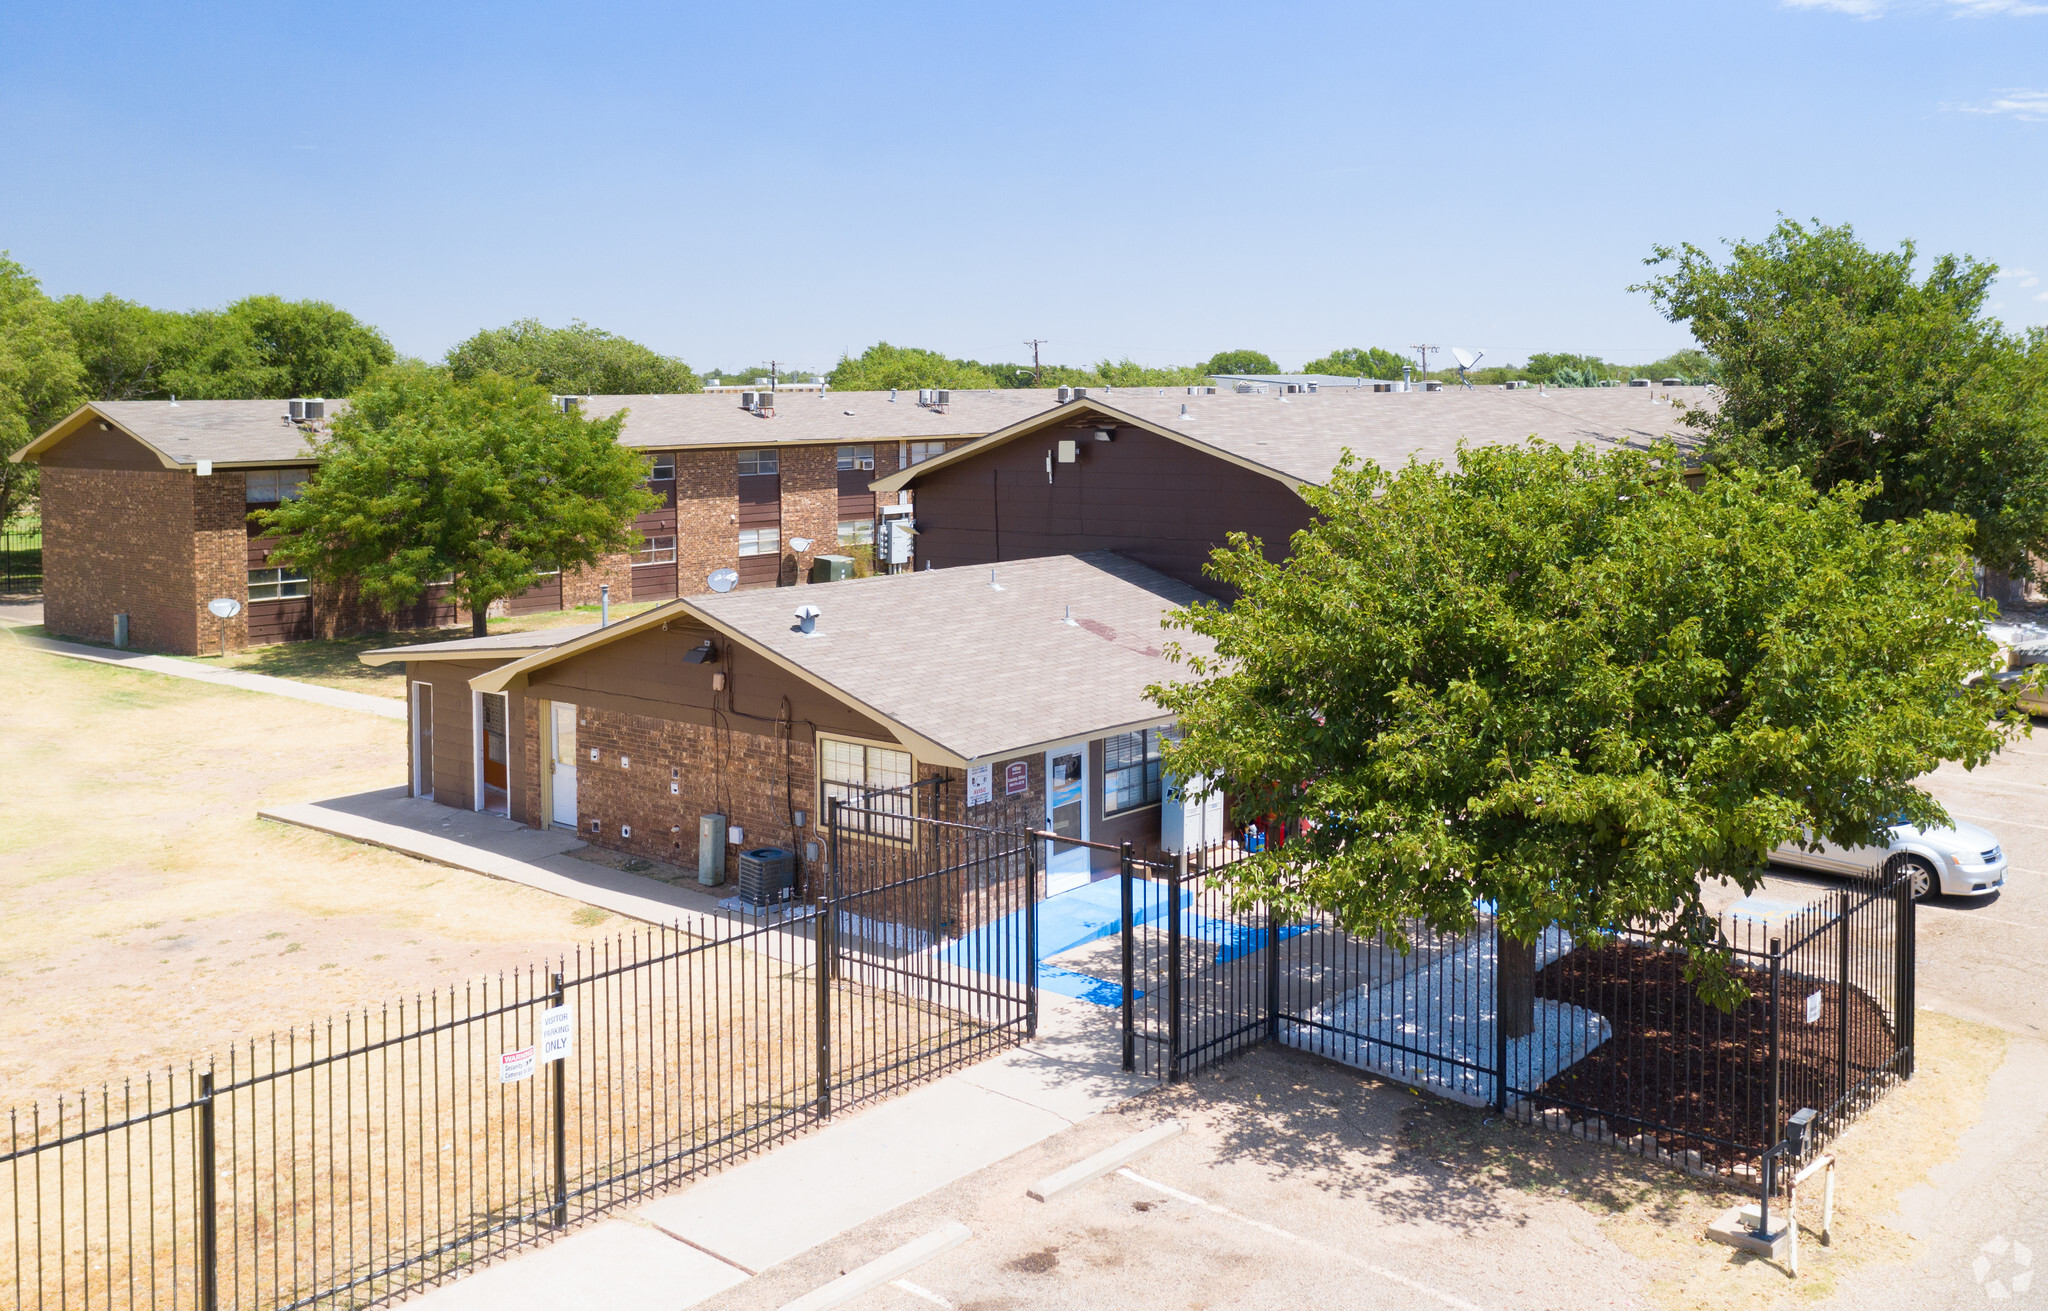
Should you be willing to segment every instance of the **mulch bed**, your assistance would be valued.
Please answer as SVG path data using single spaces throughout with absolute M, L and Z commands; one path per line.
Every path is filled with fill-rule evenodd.
M 1574 1121 L 1604 1118 L 1607 1131 L 1621 1137 L 1647 1132 L 1665 1150 L 1697 1150 L 1705 1162 L 1725 1164 L 1752 1156 L 1765 1146 L 1770 1032 L 1769 975 L 1760 969 L 1736 968 L 1753 995 L 1730 1014 L 1705 1003 L 1682 977 L 1684 956 L 1634 941 L 1616 941 L 1602 947 L 1575 949 L 1537 973 L 1535 995 L 1588 1008 L 1608 1019 L 1611 1038 L 1537 1091 L 1564 1104 Z M 1897 1051 L 1897 1038 L 1881 1006 L 1856 985 L 1841 990 L 1834 981 L 1799 977 L 1783 975 L 1779 1076 L 1781 1116 L 1807 1105 L 1827 1112 L 1841 1094 L 1839 1029 L 1846 992 L 1850 1089 L 1868 1078 L 1874 1095 Z M 1822 995 L 1818 1021 L 1807 1023 L 1807 998 L 1816 990 Z M 1825 1137 L 1841 1126 L 1824 1124 Z

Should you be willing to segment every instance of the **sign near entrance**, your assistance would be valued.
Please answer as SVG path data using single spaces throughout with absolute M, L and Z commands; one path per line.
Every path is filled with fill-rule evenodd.
M 528 1047 L 502 1053 L 498 1059 L 498 1081 L 502 1084 L 516 1083 L 532 1077 L 536 1069 L 536 1048 Z
M 559 1060 L 573 1054 L 574 1032 L 574 1012 L 568 1005 L 560 1005 L 542 1012 L 540 1028 L 539 1061 L 544 1062 Z
M 1007 763 L 1005 773 L 1005 797 L 1022 795 L 1029 790 L 1029 775 L 1028 760 L 1018 760 Z
M 988 804 L 992 798 L 992 766 L 985 764 L 970 767 L 967 774 L 967 803 L 970 807 Z
M 1818 1023 L 1821 1017 L 1823 998 L 1822 991 L 1817 990 L 1806 997 L 1805 1008 L 1806 1022 L 1811 1023 Z

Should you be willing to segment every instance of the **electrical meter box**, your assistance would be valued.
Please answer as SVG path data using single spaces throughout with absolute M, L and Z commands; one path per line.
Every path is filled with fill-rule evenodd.
M 1162 849 L 1171 853 L 1200 849 L 1219 844 L 1224 838 L 1224 807 L 1222 790 L 1201 777 L 1183 781 L 1167 777 L 1162 788 Z

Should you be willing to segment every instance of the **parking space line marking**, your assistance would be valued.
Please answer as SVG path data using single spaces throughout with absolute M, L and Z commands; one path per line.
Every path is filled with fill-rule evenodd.
M 890 1281 L 892 1285 L 944 1308 L 953 1309 L 955 1305 L 940 1295 L 905 1278 Z
M 1337 1258 L 1388 1281 L 1427 1295 L 1447 1305 L 1466 1311 L 1483 1311 L 1476 1304 L 1424 1284 L 1346 1252 L 1242 1214 L 1223 1206 L 1140 1175 L 1128 1168 L 1121 1168 L 1117 1173 L 1147 1187 L 1256 1229 Z

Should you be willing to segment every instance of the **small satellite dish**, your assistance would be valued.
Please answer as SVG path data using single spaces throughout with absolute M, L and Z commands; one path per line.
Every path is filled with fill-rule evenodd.
M 1473 353 L 1459 347 L 1453 346 L 1452 353 L 1457 362 L 1461 380 L 1468 391 L 1473 388 L 1466 373 L 1483 357 L 1484 352 Z
M 789 543 L 792 549 L 798 552 L 804 552 L 809 550 L 812 544 L 812 539 L 797 537 L 792 537 Z
M 208 603 L 208 611 L 217 618 L 226 619 L 233 618 L 241 612 L 242 606 L 240 601 L 232 598 L 215 598 Z
M 722 568 L 712 572 L 707 579 L 708 586 L 716 593 L 725 593 L 731 591 L 740 579 L 736 570 L 729 568 Z

